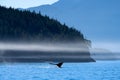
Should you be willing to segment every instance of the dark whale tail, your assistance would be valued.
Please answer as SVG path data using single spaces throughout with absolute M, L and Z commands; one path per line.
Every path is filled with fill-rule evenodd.
M 63 62 L 59 62 L 61 63 L 55 64 L 60 68 L 61 68 L 63 64 Z
M 61 62 L 57 64 L 50 63 L 50 64 L 55 65 L 59 68 L 61 68 L 63 64 L 63 62 Z

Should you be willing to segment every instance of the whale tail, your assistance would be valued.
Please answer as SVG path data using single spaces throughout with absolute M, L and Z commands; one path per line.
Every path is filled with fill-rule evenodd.
M 59 68 L 61 68 L 63 64 L 63 62 L 61 62 L 57 64 L 50 63 L 50 64 L 55 65 Z
M 63 64 L 63 62 L 61 62 L 57 64 L 56 63 L 57 67 L 61 68 Z

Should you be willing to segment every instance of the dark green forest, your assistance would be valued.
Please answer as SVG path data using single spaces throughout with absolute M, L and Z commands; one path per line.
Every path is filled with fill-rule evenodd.
M 84 38 L 83 34 L 79 31 L 73 28 L 69 28 L 66 24 L 62 24 L 58 21 L 50 18 L 48 16 L 44 16 L 39 13 L 39 14 L 34 12 L 26 11 L 22 11 L 15 9 L 11 8 L 7 8 L 0 6 L 0 40 L 3 41 L 10 41 L 14 40 L 25 41 L 38 41 L 42 42 L 42 41 L 59 42 L 84 42 L 89 44 L 90 42 L 90 41 Z

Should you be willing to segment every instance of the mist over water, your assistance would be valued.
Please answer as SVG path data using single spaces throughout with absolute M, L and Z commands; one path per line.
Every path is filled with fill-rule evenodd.
M 22 50 L 27 51 L 56 51 L 54 52 L 59 51 L 79 51 L 84 52 L 88 51 L 84 46 L 83 44 L 83 46 L 79 44 L 53 44 L 39 43 L 28 43 L 30 44 L 26 43 L 0 43 L 0 50 L 19 50 L 24 51 Z
M 31 50 L 39 51 L 43 50 L 44 51 L 86 51 L 86 50 L 88 51 L 84 45 L 84 42 L 83 44 L 81 43 L 74 43 L 68 44 L 70 43 L 66 44 L 68 43 L 54 43 L 56 44 L 48 43 L 12 43 L 14 42 L 10 43 L 0 42 L 0 50 L 24 50 L 33 51 Z M 103 42 L 103 43 L 101 42 L 97 42 L 99 43 L 92 43 L 92 48 L 89 49 L 93 52 L 103 52 L 105 51 L 101 49 L 105 49 L 113 52 L 120 52 L 120 43 L 107 43 Z
M 115 41 L 117 42 L 111 42 L 107 41 L 109 42 L 96 42 L 92 43 L 92 47 L 95 48 L 100 48 L 109 50 L 113 52 L 117 52 L 120 53 L 120 42 Z
M 112 42 L 107 41 L 109 42 L 94 42 L 92 45 L 93 50 L 91 50 L 92 57 L 97 60 L 120 60 L 120 42 L 114 42 L 116 41 Z
M 90 56 L 89 50 L 87 46 L 85 45 L 87 44 L 79 43 L 73 43 L 75 44 L 68 43 L 70 44 L 66 43 L 53 43 L 55 44 L 51 43 L 0 43 L 0 62 L 31 62 L 29 63 L 34 62 L 44 62 L 48 61 L 53 62 L 94 62 L 94 61 Z
M 84 45 L 79 43 L 73 44 L 64 44 L 66 43 L 62 44 L 63 43 L 59 44 L 61 43 L 57 44 L 59 43 L 54 44 L 46 43 L 8 43 L 0 42 L 0 54 L 2 54 L 2 52 L 11 50 L 14 51 L 22 51 L 35 52 L 33 51 L 37 52 L 35 51 L 39 52 L 43 51 L 46 52 L 64 52 L 65 55 L 67 53 L 68 54 L 72 52 L 72 54 L 76 54 L 73 52 L 86 52 L 90 51 L 92 57 L 97 60 L 117 60 L 115 59 L 119 60 L 120 58 L 120 56 L 119 43 L 94 43 L 92 48 L 89 48 L 89 49 L 85 47 L 84 46 Z M 84 56 L 86 55 L 83 56 L 81 57 L 86 59 L 89 56 Z M 74 56 L 70 56 L 69 55 L 66 57 L 73 58 L 74 58 Z M 27 58 L 30 58 L 30 56 L 27 56 Z M 23 56 L 22 56 L 23 59 L 25 57 Z M 22 57 L 21 56 L 19 57 L 20 58 Z M 35 57 L 33 56 L 32 56 L 33 58 Z M 78 56 L 75 56 L 75 58 L 76 57 Z M 63 53 L 59 53 L 61 54 Z

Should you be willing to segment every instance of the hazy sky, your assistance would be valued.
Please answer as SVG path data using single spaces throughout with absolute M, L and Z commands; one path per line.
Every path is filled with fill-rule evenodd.
M 51 4 L 59 0 L 0 0 L 0 5 L 8 7 L 11 7 L 9 6 L 16 8 L 26 8 L 30 7 L 37 6 L 45 4 Z

